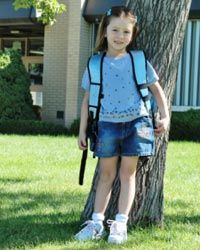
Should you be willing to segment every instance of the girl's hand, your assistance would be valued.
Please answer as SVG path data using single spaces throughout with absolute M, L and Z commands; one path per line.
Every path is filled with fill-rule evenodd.
M 167 129 L 169 124 L 169 120 L 168 118 L 164 118 L 159 120 L 156 122 L 156 129 L 154 129 L 155 134 L 156 136 L 160 136 L 162 133 L 166 132 Z
M 79 136 L 78 141 L 78 145 L 80 150 L 86 150 L 87 149 L 86 134 L 87 133 L 80 133 Z

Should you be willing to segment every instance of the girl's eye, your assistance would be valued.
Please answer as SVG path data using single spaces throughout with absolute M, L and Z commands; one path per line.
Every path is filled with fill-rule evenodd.
M 130 34 L 130 31 L 124 31 L 125 34 Z
M 118 31 L 116 30 L 118 29 L 113 29 L 114 32 Z

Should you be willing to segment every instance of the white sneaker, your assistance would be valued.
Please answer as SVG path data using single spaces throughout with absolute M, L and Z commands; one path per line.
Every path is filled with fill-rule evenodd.
M 103 237 L 105 231 L 104 230 L 104 226 L 99 223 L 96 223 L 92 220 L 88 220 L 81 226 L 86 225 L 80 232 L 75 235 L 75 239 L 79 241 L 86 241 L 93 240 L 97 240 Z
M 127 227 L 126 223 L 124 223 L 112 220 L 108 220 L 107 222 L 110 226 L 110 233 L 108 239 L 108 243 L 116 244 L 120 244 L 124 243 L 127 239 Z

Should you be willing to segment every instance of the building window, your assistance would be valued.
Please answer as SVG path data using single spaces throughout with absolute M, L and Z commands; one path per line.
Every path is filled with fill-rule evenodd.
M 64 119 L 64 111 L 57 111 L 56 116 L 57 119 Z
M 91 41 L 91 50 L 93 54 L 93 49 L 94 51 L 96 41 L 97 33 L 99 25 L 100 24 L 94 23 L 96 24 L 92 24 L 92 28 Z
M 42 107 L 43 103 L 43 93 L 41 92 L 33 92 L 31 91 L 32 98 L 33 102 L 33 105 L 36 105 Z
M 28 41 L 28 48 L 27 55 L 30 56 L 43 56 L 44 54 L 44 39 L 42 38 L 29 38 Z
M 5 49 L 12 49 L 10 48 L 14 49 L 19 50 L 22 56 L 26 55 L 25 54 L 25 40 L 19 39 L 2 39 L 2 48 Z
M 30 75 L 31 80 L 31 84 L 42 84 L 43 72 L 43 64 L 35 63 L 29 63 L 28 67 L 28 71 Z

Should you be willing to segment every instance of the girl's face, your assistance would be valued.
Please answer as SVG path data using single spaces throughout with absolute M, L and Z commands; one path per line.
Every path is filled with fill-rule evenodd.
M 125 17 L 112 17 L 109 24 L 106 29 L 105 37 L 107 37 L 108 49 L 107 51 L 109 55 L 117 55 L 122 54 L 126 52 L 126 47 L 128 46 L 132 39 L 133 29 L 134 25 L 129 18 Z

